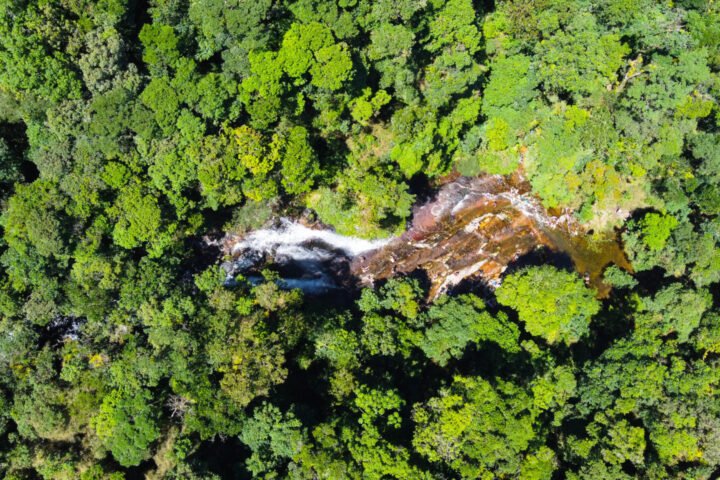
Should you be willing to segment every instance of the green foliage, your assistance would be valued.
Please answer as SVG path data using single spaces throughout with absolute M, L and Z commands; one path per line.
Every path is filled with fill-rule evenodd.
M 116 222 L 113 231 L 113 238 L 119 246 L 130 249 L 148 243 L 148 251 L 153 256 L 158 256 L 169 245 L 173 228 L 163 227 L 162 214 L 157 199 L 148 194 L 144 194 L 141 187 L 135 181 L 126 186 L 109 212 Z
M 67 11 L 60 5 L 17 4 L 13 2 L 7 1 L 0 4 L 0 61 L 0 86 L 14 95 L 32 97 L 41 102 L 58 103 L 69 98 L 80 98 L 82 85 L 72 64 L 73 54 L 77 54 L 77 47 L 72 40 L 73 22 L 69 19 L 73 13 Z
M 217 52 L 221 51 L 224 58 L 224 70 L 240 73 L 248 63 L 247 57 L 249 52 L 262 49 L 271 39 L 275 32 L 271 30 L 272 26 L 265 23 L 272 11 L 272 0 L 265 0 L 249 3 L 241 3 L 229 5 L 215 0 L 193 0 L 188 7 L 188 18 L 196 27 L 198 31 L 197 39 L 199 48 L 196 57 L 202 59 L 207 59 Z
M 292 195 L 296 195 L 307 192 L 313 185 L 314 179 L 319 173 L 318 165 L 315 152 L 308 142 L 308 133 L 306 129 L 302 127 L 293 127 L 287 134 L 283 151 L 280 155 L 282 156 L 282 165 L 281 170 L 282 180 L 282 184 L 286 192 Z
M 382 106 L 390 102 L 393 98 L 384 90 L 378 90 L 371 98 L 371 89 L 368 88 L 363 91 L 363 95 L 355 100 L 354 100 L 351 112 L 352 117 L 362 125 L 367 125 L 370 119 L 378 114 L 378 112 Z
M 368 238 L 385 237 L 401 233 L 404 229 L 403 219 L 409 215 L 413 197 L 407 190 L 407 184 L 393 177 L 387 177 L 379 173 L 378 169 L 366 170 L 351 168 L 335 177 L 339 184 L 334 190 L 327 187 L 320 188 L 307 197 L 307 204 L 315 210 L 322 221 L 335 226 L 337 232 L 346 235 Z
M 234 210 L 232 218 L 230 222 L 224 226 L 224 230 L 235 233 L 244 233 L 250 230 L 261 228 L 272 216 L 273 213 L 271 204 L 268 202 L 257 202 L 250 200 Z
M 123 392 L 115 390 L 105 396 L 97 414 L 93 419 L 92 423 L 98 435 L 111 451 L 114 457 L 121 465 L 126 466 L 138 465 L 141 461 L 149 457 L 149 445 L 158 438 L 160 432 L 157 424 L 158 410 L 150 404 L 152 397 L 149 391 L 143 389 L 135 392 Z
M 689 219 L 679 220 L 672 216 L 664 217 L 654 214 L 648 214 L 649 221 L 629 221 L 627 230 L 623 235 L 626 253 L 637 271 L 649 270 L 655 267 L 663 267 L 666 271 L 666 275 L 678 277 L 685 274 L 699 287 L 718 281 L 720 277 L 720 260 L 717 247 L 719 239 L 717 221 L 707 222 L 698 230 Z M 650 247 L 660 247 L 655 250 Z
M 521 389 L 511 383 L 499 382 L 496 387 L 481 378 L 455 377 L 451 386 L 441 391 L 441 395 L 415 407 L 413 413 L 413 419 L 416 425 L 413 437 L 413 444 L 419 453 L 432 462 L 444 462 L 463 478 L 488 478 L 492 476 L 517 475 L 521 469 L 536 469 L 538 460 L 532 455 L 531 443 L 540 433 L 534 430 L 534 414 L 531 407 L 531 398 Z M 552 470 L 552 466 L 549 471 L 539 477 L 547 479 Z M 527 461 L 533 466 L 523 466 Z
M 600 309 L 599 303 L 594 297 L 594 291 L 586 287 L 576 274 L 558 270 L 551 266 L 530 267 L 506 277 L 496 293 L 499 302 L 516 310 L 520 319 L 530 334 L 542 337 L 550 344 L 561 341 L 569 345 L 578 341 L 588 333 L 591 319 Z
M 376 293 L 368 289 L 364 290 L 358 302 L 358 306 L 363 313 L 362 343 L 371 355 L 393 355 L 398 353 L 405 357 L 409 356 L 411 350 L 422 338 L 417 328 L 423 325 L 424 321 L 420 314 L 420 308 L 419 299 L 421 292 L 417 281 L 391 279 Z
M 653 213 L 649 213 L 639 222 L 639 226 L 642 232 L 644 244 L 652 251 L 662 249 L 665 245 L 672 231 L 678 226 L 678 222 L 676 218 L 670 215 L 661 215 Z
M 172 87 L 167 79 L 162 77 L 156 77 L 145 88 L 140 98 L 145 106 L 154 112 L 156 121 L 163 131 L 168 134 L 174 131 L 175 125 L 175 120 L 178 114 L 180 100 L 176 91 Z
M 427 48 L 431 51 L 436 51 L 448 45 L 462 45 L 469 53 L 473 54 L 479 49 L 480 33 L 474 24 L 476 16 L 472 3 L 468 0 L 449 0 L 430 22 L 429 29 L 429 36 L 431 40 Z
M 310 68 L 310 72 L 312 77 L 311 84 L 317 87 L 332 90 L 337 90 L 341 88 L 344 82 L 350 80 L 353 64 L 346 45 L 342 43 L 324 46 L 315 52 L 315 61 Z
M 143 57 L 143 61 L 151 66 L 162 65 L 173 67 L 179 58 L 179 53 L 177 49 L 178 43 L 178 39 L 172 26 L 152 23 L 144 25 L 139 34 L 139 38 L 144 47 Z
M 64 212 L 68 200 L 58 191 L 54 183 L 42 180 L 38 180 L 30 184 L 19 186 L 16 194 L 10 200 L 2 218 L 4 229 L 5 240 L 10 248 L 17 250 L 21 255 L 30 254 L 28 249 L 32 248 L 40 255 L 44 257 L 53 256 L 63 258 L 68 252 L 68 240 L 66 240 L 67 218 Z
M 613 264 L 606 269 L 603 276 L 605 281 L 614 287 L 623 288 L 628 287 L 632 288 L 638 285 L 638 281 L 632 277 L 629 273 L 625 272 L 615 265 Z
M 355 400 L 355 406 L 360 410 L 361 414 L 359 422 L 367 428 L 371 423 L 381 419 L 391 428 L 400 428 L 401 419 L 398 410 L 403 406 L 404 402 L 399 396 L 396 391 L 380 391 L 361 385 Z
M 420 346 L 427 356 L 441 365 L 445 365 L 450 358 L 459 358 L 467 344 L 488 341 L 496 343 L 503 349 L 509 352 L 519 352 L 519 332 L 516 326 L 507 320 L 507 316 L 501 312 L 494 316 L 486 311 L 484 303 L 476 297 L 465 295 L 457 298 L 445 298 L 436 302 L 428 311 L 429 327 L 425 330 L 424 337 Z
M 236 141 L 227 135 L 205 137 L 196 147 L 191 147 L 190 156 L 197 164 L 197 178 L 200 185 L 200 191 L 209 207 L 215 210 L 222 206 L 236 205 L 243 200 L 242 181 L 248 172 L 240 160 Z
M 579 15 L 570 23 L 565 31 L 558 31 L 548 39 L 540 42 L 537 47 L 537 54 L 541 62 L 539 66 L 539 78 L 550 91 L 558 92 L 563 90 L 576 95 L 586 95 L 613 82 L 625 56 L 629 51 L 629 46 L 621 44 L 619 36 L 611 34 L 600 35 L 594 17 L 586 12 Z
M 333 40 L 332 34 L 329 28 L 317 22 L 313 22 L 306 25 L 294 23 L 284 35 L 282 43 L 282 47 L 278 55 L 278 61 L 282 63 L 284 71 L 291 77 L 299 77 L 307 72 L 314 63 L 314 55 L 322 48 L 324 48 L 332 44 Z
M 720 11 L 711 0 L 542 0 L 483 2 L 467 0 L 154 0 L 0 0 L 0 477 L 9 479 L 116 480 L 127 478 L 206 480 L 229 478 L 356 480 L 420 479 L 710 479 L 720 469 L 720 317 L 717 292 L 720 270 Z M 470 281 L 449 294 L 430 300 L 423 270 L 380 280 L 361 273 L 362 289 L 344 260 L 297 260 L 338 274 L 347 290 L 316 297 L 282 289 L 281 276 L 295 273 L 279 252 L 231 281 L 222 266 L 234 237 L 263 226 L 274 216 L 300 217 L 345 235 L 367 238 L 400 237 L 410 222 L 414 202 L 427 200 L 456 175 L 510 175 L 519 192 L 535 195 L 565 223 L 536 225 L 535 238 L 511 234 L 525 227 L 498 201 L 491 233 L 537 243 L 573 232 L 572 246 L 620 236 L 630 265 L 615 256 L 600 279 L 588 275 L 602 299 L 576 275 L 545 265 L 508 273 L 493 293 Z M 393 244 L 435 258 L 432 240 L 404 235 Z M 475 255 L 459 247 L 452 255 Z
M 679 342 L 687 342 L 691 333 L 700 325 L 702 316 L 712 303 L 709 292 L 703 289 L 693 290 L 683 289 L 680 284 L 675 283 L 659 291 L 652 300 L 646 299 L 641 303 L 652 315 L 639 317 L 637 323 L 650 323 L 644 328 L 651 329 L 657 329 L 663 336 L 675 331 Z
M 253 475 L 258 476 L 262 474 L 271 475 L 276 474 L 279 466 L 284 459 L 293 458 L 299 451 L 303 443 L 305 434 L 302 429 L 302 423 L 291 413 L 284 414 L 273 405 L 265 403 L 255 411 L 253 417 L 246 421 L 239 437 L 253 452 L 252 456 L 247 460 L 247 468 Z
M 19 164 L 18 160 L 10 149 L 6 141 L 2 138 L 0 138 L 0 183 L 6 184 L 8 183 L 12 183 L 17 180 L 20 180 Z

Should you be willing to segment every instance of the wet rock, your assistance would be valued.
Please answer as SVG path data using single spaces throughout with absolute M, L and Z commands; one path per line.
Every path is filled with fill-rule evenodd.
M 569 255 L 580 271 L 589 271 L 589 283 L 597 287 L 601 295 L 607 293 L 607 287 L 601 283 L 600 275 L 604 266 L 613 261 L 627 267 L 627 262 L 617 242 L 610 239 L 598 248 L 592 248 L 579 225 L 567 214 L 554 216 L 544 208 L 539 199 L 530 194 L 530 186 L 519 173 L 511 176 L 490 175 L 472 178 L 460 177 L 443 186 L 433 201 L 415 208 L 411 226 L 404 234 L 381 249 L 354 259 L 351 265 L 351 273 L 368 283 L 381 278 L 389 278 L 399 274 L 408 274 L 418 269 L 425 270 L 432 285 L 429 297 L 435 298 L 467 278 L 480 277 L 493 288 L 500 284 L 502 274 L 509 266 L 540 245 Z

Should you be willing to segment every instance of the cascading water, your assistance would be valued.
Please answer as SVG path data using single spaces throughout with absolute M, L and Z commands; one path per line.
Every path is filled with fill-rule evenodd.
M 360 254 L 378 249 L 387 244 L 389 240 L 379 240 L 373 241 L 340 235 L 328 229 L 314 229 L 295 221 L 283 217 L 276 220 L 275 224 L 268 228 L 251 232 L 232 245 L 230 250 L 233 260 L 224 264 L 230 282 L 237 273 L 247 274 L 247 280 L 252 284 L 262 283 L 263 278 L 255 274 L 267 263 L 272 261 L 282 276 L 277 282 L 283 288 L 299 288 L 308 294 L 321 294 L 333 290 L 343 288 L 342 281 L 348 277 L 349 266 L 351 261 Z
M 261 251 L 267 254 L 281 255 L 286 254 L 301 257 L 314 258 L 318 255 L 322 256 L 324 252 L 309 247 L 316 245 L 322 245 L 325 252 L 335 251 L 342 252 L 349 257 L 353 257 L 361 253 L 380 248 L 386 244 L 389 240 L 377 240 L 373 241 L 359 238 L 342 236 L 330 230 L 320 230 L 310 228 L 300 223 L 283 217 L 272 228 L 254 231 L 250 233 L 232 247 L 232 252 L 238 252 L 249 249 Z
M 312 228 L 286 218 L 280 218 L 269 228 L 252 232 L 230 244 L 228 250 L 234 259 L 224 265 L 230 280 L 238 273 L 243 273 L 252 284 L 263 281 L 258 272 L 267 263 L 273 263 L 282 277 L 277 282 L 282 288 L 299 288 L 310 294 L 319 294 L 359 284 L 371 284 L 377 279 L 387 278 L 421 269 L 425 271 L 432 285 L 429 297 L 434 298 L 471 275 L 483 278 L 491 287 L 498 286 L 504 269 L 540 245 L 569 256 L 578 271 L 597 287 L 601 295 L 608 291 L 601 281 L 601 269 L 611 261 L 625 268 L 630 268 L 618 243 L 612 239 L 602 244 L 600 248 L 587 242 L 582 230 L 570 215 L 552 216 L 530 192 L 530 185 L 518 174 L 512 176 L 489 175 L 472 178 L 461 177 L 442 186 L 432 201 L 414 209 L 411 227 L 401 236 L 392 239 L 373 241 L 341 236 L 330 230 Z

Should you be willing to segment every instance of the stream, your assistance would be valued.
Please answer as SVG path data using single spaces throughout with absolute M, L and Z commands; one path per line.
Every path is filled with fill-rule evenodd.
M 602 283 L 602 270 L 610 263 L 630 269 L 619 242 L 614 237 L 590 242 L 586 233 L 569 213 L 553 214 L 543 207 L 539 199 L 531 194 L 529 184 L 517 173 L 509 176 L 487 175 L 473 178 L 463 177 L 452 179 L 443 184 L 429 202 L 415 207 L 409 227 L 403 235 L 391 239 L 374 241 L 342 236 L 322 226 L 304 224 L 298 220 L 278 218 L 267 228 L 251 232 L 242 237 L 226 238 L 223 242 L 225 252 L 233 258 L 223 264 L 230 282 L 238 274 L 242 274 L 253 284 L 263 281 L 259 274 L 262 267 L 271 262 L 282 278 L 276 282 L 283 288 L 299 288 L 309 295 L 326 294 L 335 290 L 353 288 L 359 285 L 372 285 L 376 280 L 423 271 L 430 282 L 429 298 L 434 299 L 464 281 L 480 281 L 492 290 L 499 285 L 506 269 L 520 266 L 539 249 L 554 256 L 564 266 L 572 267 L 591 285 L 597 288 L 599 297 L 607 296 L 610 287 Z

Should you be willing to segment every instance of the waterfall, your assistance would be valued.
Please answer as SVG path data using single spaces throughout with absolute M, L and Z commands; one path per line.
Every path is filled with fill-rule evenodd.
M 250 274 L 246 279 L 255 286 L 264 280 L 255 273 L 269 260 L 279 269 L 281 277 L 276 283 L 282 288 L 290 289 L 299 288 L 307 294 L 319 295 L 341 287 L 337 281 L 346 273 L 350 261 L 361 254 L 381 248 L 391 240 L 370 240 L 340 235 L 331 230 L 310 228 L 296 221 L 282 217 L 271 227 L 251 232 L 233 245 L 230 251 L 234 259 L 224 265 L 230 283 L 237 273 Z
M 301 259 L 315 258 L 319 255 L 323 256 L 333 251 L 343 252 L 347 257 L 354 257 L 362 253 L 377 249 L 387 244 L 389 240 L 368 240 L 340 235 L 330 230 L 320 230 L 312 229 L 297 222 L 283 217 L 275 227 L 251 232 L 232 248 L 233 253 L 249 250 L 255 250 L 266 254 L 285 255 Z M 325 248 L 309 248 L 308 245 L 323 245 Z
M 253 285 L 266 281 L 258 274 L 270 262 L 279 275 L 278 286 L 288 289 L 299 288 L 309 295 L 319 295 L 421 270 L 425 271 L 431 284 L 429 297 L 434 298 L 466 279 L 483 279 L 491 289 L 498 286 L 506 269 L 540 245 L 561 256 L 566 255 L 581 272 L 589 271 L 595 285 L 601 290 L 601 268 L 609 262 L 626 263 L 621 248 L 612 236 L 603 245 L 602 251 L 593 248 L 584 240 L 582 229 L 570 214 L 552 215 L 531 192 L 530 185 L 520 176 L 486 175 L 472 178 L 462 177 L 443 185 L 431 201 L 414 207 L 411 226 L 402 236 L 383 240 L 371 240 L 342 236 L 329 229 L 314 229 L 287 218 L 278 218 L 271 227 L 251 232 L 225 248 L 234 259 L 224 265 L 230 282 L 239 272 Z

